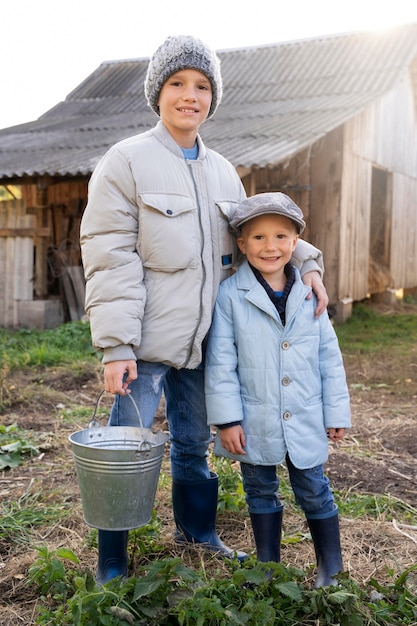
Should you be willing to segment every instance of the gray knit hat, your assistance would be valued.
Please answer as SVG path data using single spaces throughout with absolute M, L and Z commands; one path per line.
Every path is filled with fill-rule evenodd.
M 222 80 L 220 70 L 220 61 L 215 52 L 200 40 L 193 36 L 169 36 L 155 52 L 150 60 L 144 85 L 145 93 L 149 105 L 155 113 L 159 115 L 158 101 L 160 92 L 167 79 L 176 72 L 183 69 L 194 69 L 203 73 L 210 81 L 212 88 L 212 100 L 208 118 L 213 115 L 222 98 Z
M 230 221 L 230 226 L 236 235 L 240 232 L 240 227 L 246 222 L 260 215 L 269 214 L 277 214 L 288 218 L 293 221 L 299 234 L 303 231 L 306 225 L 304 220 L 302 211 L 294 201 L 288 196 L 280 192 L 270 192 L 266 193 L 261 193 L 250 197 L 246 199 L 239 205 Z

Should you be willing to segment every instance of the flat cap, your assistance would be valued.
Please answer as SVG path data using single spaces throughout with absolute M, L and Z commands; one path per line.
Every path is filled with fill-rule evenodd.
M 294 222 L 299 234 L 303 231 L 306 225 L 304 220 L 302 211 L 294 201 L 288 196 L 281 192 L 270 192 L 257 194 L 246 199 L 238 206 L 230 222 L 231 231 L 238 233 L 242 225 L 255 217 L 266 214 L 277 214 L 288 218 Z

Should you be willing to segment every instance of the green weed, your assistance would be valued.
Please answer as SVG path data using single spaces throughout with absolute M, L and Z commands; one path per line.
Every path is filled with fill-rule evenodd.
M 150 523 L 134 530 L 129 533 L 129 539 L 134 548 L 133 552 L 137 551 L 141 554 L 145 554 L 149 553 L 156 554 L 163 552 L 166 548 L 160 539 L 161 521 L 157 514 L 155 508 L 152 512 L 152 518 Z
M 39 448 L 27 439 L 25 434 L 14 424 L 7 426 L 0 424 L 0 471 L 9 468 L 14 468 L 20 465 L 25 456 L 35 456 L 39 454 Z
M 375 622 L 369 622 L 384 626 L 391 626 L 401 624 L 413 626 L 417 625 L 417 608 L 416 583 L 413 584 L 411 575 L 417 571 L 417 565 L 413 565 L 400 574 L 392 585 L 381 585 L 375 580 L 370 581 L 371 590 L 368 597 L 367 608 L 374 617 Z
M 63 560 L 66 559 L 78 565 L 78 559 L 74 553 L 68 548 L 59 548 L 54 551 L 49 551 L 46 546 L 35 548 L 38 552 L 39 556 L 29 568 L 29 583 L 35 584 L 39 592 L 43 595 L 49 595 L 58 601 L 62 601 L 76 589 L 72 587 L 72 580 L 74 573 L 72 570 L 66 570 L 64 566 Z
M 241 479 L 241 474 L 236 468 L 236 462 L 234 465 L 228 458 L 217 457 L 213 453 L 210 457 L 210 462 L 215 472 L 218 476 L 219 483 L 218 500 L 218 511 L 238 511 L 246 508 L 245 496 Z
M 374 626 L 415 625 L 417 614 L 416 596 L 410 586 L 410 578 L 417 566 L 408 569 L 390 585 L 382 586 L 372 580 L 368 589 L 362 589 L 344 573 L 339 576 L 338 586 L 310 590 L 305 588 L 303 571 L 296 568 L 288 568 L 278 563 L 261 564 L 249 558 L 242 566 L 231 560 L 229 567 L 229 576 L 222 579 L 208 579 L 203 571 L 196 571 L 183 565 L 179 558 L 169 558 L 153 562 L 137 571 L 137 576 L 123 581 L 116 579 L 99 588 L 90 575 L 72 570 L 72 563 L 77 564 L 75 555 L 66 548 L 52 552 L 38 548 L 39 558 L 30 570 L 29 584 L 35 585 L 49 602 L 39 609 L 37 623 L 52 626 L 64 625 L 85 626 L 99 625 L 118 626 L 134 625 L 225 626 L 235 625 L 244 626 L 297 626 L 309 625 Z M 265 570 L 274 573 L 271 579 L 266 579 Z M 71 561 L 71 569 L 66 569 L 66 561 Z

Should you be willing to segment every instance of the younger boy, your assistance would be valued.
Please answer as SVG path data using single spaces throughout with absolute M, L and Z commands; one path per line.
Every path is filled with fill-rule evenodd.
M 279 561 L 283 505 L 279 499 L 276 466 L 285 460 L 296 501 L 304 511 L 314 543 L 318 567 L 315 587 L 335 584 L 334 576 L 343 569 L 337 508 L 323 466 L 328 457 L 328 440 L 337 441 L 343 438 L 345 429 L 350 426 L 350 403 L 342 357 L 335 332 L 326 312 L 318 318 L 314 317 L 315 299 L 305 300 L 309 289 L 302 283 L 298 269 L 290 263 L 299 235 L 305 227 L 302 210 L 284 193 L 263 193 L 244 200 L 235 212 L 230 224 L 237 233 L 237 245 L 246 258 L 235 274 L 220 285 L 206 356 L 205 384 L 208 422 L 219 428 L 214 450 L 216 454 L 240 461 L 244 487 L 259 561 Z

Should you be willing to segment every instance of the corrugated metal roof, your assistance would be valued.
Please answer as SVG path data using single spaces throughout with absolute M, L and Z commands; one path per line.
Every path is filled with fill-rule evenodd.
M 220 51 L 224 89 L 224 97 L 215 117 L 202 126 L 201 133 L 208 145 L 225 156 L 237 167 L 265 166 L 275 164 L 293 155 L 360 112 L 373 101 L 396 87 L 409 71 L 416 81 L 417 73 L 410 65 L 417 54 L 417 24 L 410 24 L 380 33 L 355 33 L 231 50 Z M 147 107 L 142 87 L 149 59 L 104 62 L 60 103 L 37 120 L 0 131 L 0 180 L 39 175 L 62 176 L 89 175 L 104 152 L 117 141 L 152 127 L 158 119 Z

